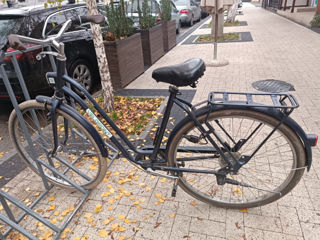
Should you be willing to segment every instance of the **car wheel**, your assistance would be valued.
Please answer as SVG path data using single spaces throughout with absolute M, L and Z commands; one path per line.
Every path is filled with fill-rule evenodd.
M 179 21 L 178 27 L 176 31 L 177 35 L 178 34 L 180 33 L 181 25 L 181 21 Z
M 93 72 L 92 68 L 87 60 L 82 59 L 78 59 L 71 65 L 70 70 L 70 76 L 76 81 L 82 85 L 87 91 L 91 91 L 93 86 Z

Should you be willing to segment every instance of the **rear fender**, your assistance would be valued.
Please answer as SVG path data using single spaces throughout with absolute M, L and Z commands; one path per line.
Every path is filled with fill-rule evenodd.
M 94 127 L 81 115 L 77 112 L 71 107 L 63 103 L 58 106 L 60 110 L 65 112 L 71 116 L 79 122 L 90 134 L 93 138 L 99 148 L 100 151 L 103 157 L 108 157 L 108 152 L 103 141 L 101 137 Z M 36 96 L 36 101 L 40 103 L 45 103 L 49 105 L 52 105 L 52 99 L 48 97 L 44 96 Z
M 306 159 L 305 167 L 306 165 L 309 172 L 311 166 L 312 160 L 312 154 L 310 142 L 310 138 L 298 124 L 298 123 L 288 116 L 286 119 L 285 117 L 284 124 L 286 125 L 294 131 L 299 137 L 305 149 Z M 279 120 L 283 119 L 283 114 L 278 110 L 273 108 L 259 107 L 253 107 L 249 108 L 245 106 L 239 106 L 235 105 L 231 106 L 225 105 L 217 105 L 213 106 L 212 111 L 224 110 L 225 109 L 234 109 L 239 110 L 237 109 L 246 110 L 253 110 L 264 114 L 269 115 Z M 167 145 L 168 146 L 169 146 L 171 142 L 173 137 L 182 126 L 183 125 L 187 122 L 191 120 L 191 118 L 187 116 L 186 119 L 184 119 L 177 124 L 170 135 Z M 199 116 L 205 114 L 208 110 L 209 112 L 209 106 L 205 106 L 195 111 L 196 116 Z

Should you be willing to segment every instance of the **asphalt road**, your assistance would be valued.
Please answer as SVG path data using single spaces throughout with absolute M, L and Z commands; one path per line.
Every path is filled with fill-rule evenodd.
M 0 157 L 0 164 L 5 161 L 10 153 L 14 152 L 8 132 L 8 120 L 11 112 L 13 108 L 12 107 L 10 103 L 6 102 L 2 102 L 0 101 L 0 149 L 0 153 L 5 153 L 3 157 Z M 205 18 L 191 27 L 183 26 L 181 27 L 180 34 L 177 35 L 177 43 L 179 43 L 182 41 L 191 33 L 203 23 L 207 18 Z M 9 151 L 9 154 L 5 154 L 8 153 Z

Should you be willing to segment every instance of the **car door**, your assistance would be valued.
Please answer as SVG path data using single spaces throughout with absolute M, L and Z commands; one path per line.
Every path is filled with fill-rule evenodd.
M 176 7 L 174 3 L 171 1 L 170 0 L 171 6 L 171 15 L 172 19 L 176 20 L 176 30 L 178 30 L 180 26 L 179 27 L 180 21 L 180 16 L 179 11 Z
M 193 10 L 194 18 L 195 21 L 200 19 L 200 15 L 201 13 L 200 7 L 197 3 L 192 0 L 191 1 L 191 5 Z

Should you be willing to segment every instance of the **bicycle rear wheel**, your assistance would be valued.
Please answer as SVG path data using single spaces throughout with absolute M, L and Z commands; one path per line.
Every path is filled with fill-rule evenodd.
M 102 181 L 105 175 L 108 165 L 107 159 L 103 158 L 96 143 L 88 132 L 78 121 L 68 114 L 58 109 L 56 109 L 58 130 L 58 149 L 55 156 L 51 156 L 50 152 L 53 148 L 53 137 L 52 124 L 49 115 L 51 106 L 36 102 L 35 100 L 31 100 L 22 103 L 19 105 L 23 118 L 25 122 L 32 141 L 34 151 L 38 160 L 53 167 L 59 172 L 75 183 L 86 189 L 93 189 L 96 185 Z M 35 173 L 40 174 L 35 161 L 32 157 L 32 149 L 28 144 L 17 116 L 16 111 L 12 111 L 9 120 L 9 132 L 11 139 L 15 146 L 21 158 Z M 56 185 L 67 188 L 74 188 L 71 184 L 60 176 L 43 166 L 44 173 L 47 180 Z
M 287 126 L 282 124 L 270 138 L 254 156 L 248 163 L 241 167 L 237 175 L 228 174 L 227 177 L 236 181 L 250 185 L 252 187 L 247 187 L 225 183 L 224 185 L 218 185 L 216 176 L 212 174 L 196 173 L 184 173 L 179 176 L 179 186 L 188 193 L 194 197 L 200 200 L 219 207 L 238 208 L 247 208 L 259 206 L 275 201 L 289 192 L 299 181 L 303 174 L 306 160 L 303 146 L 299 138 L 292 129 Z M 243 155 L 250 155 L 273 129 L 280 121 L 265 114 L 251 110 L 242 110 L 230 109 L 216 111 L 209 114 L 208 121 L 220 136 L 232 147 L 241 139 L 246 139 L 251 135 L 250 139 L 236 152 L 232 152 L 233 156 L 238 159 Z M 191 119 L 187 118 L 178 124 L 168 148 L 168 164 L 173 167 L 181 167 L 205 170 L 213 170 L 217 171 L 227 165 L 226 161 L 215 151 L 211 144 L 202 135 Z M 207 116 L 207 112 L 203 111 L 197 118 L 203 125 L 207 129 L 204 123 Z M 230 155 L 227 160 L 233 161 Z M 219 142 L 214 138 L 217 143 Z

